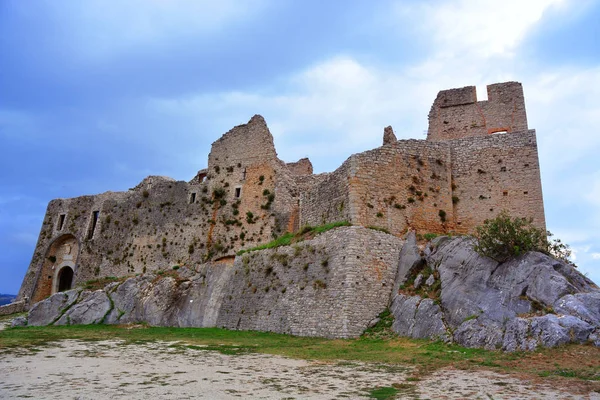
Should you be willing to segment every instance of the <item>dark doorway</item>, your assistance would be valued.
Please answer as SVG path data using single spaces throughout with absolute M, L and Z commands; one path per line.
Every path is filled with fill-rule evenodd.
M 58 292 L 61 292 L 66 291 L 71 289 L 73 277 L 73 270 L 69 267 L 64 267 L 59 271 L 58 278 Z

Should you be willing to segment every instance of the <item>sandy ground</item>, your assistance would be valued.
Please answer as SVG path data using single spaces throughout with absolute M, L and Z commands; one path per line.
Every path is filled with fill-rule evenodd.
M 410 381 L 412 369 L 397 366 L 343 362 L 337 363 L 312 362 L 258 354 L 226 355 L 199 347 L 189 348 L 181 344 L 170 342 L 126 345 L 118 341 L 85 342 L 72 340 L 65 340 L 43 348 L 0 352 L 0 398 L 75 399 L 125 398 L 130 399 L 182 399 L 191 398 L 224 399 L 248 398 L 257 399 L 365 399 L 372 388 L 399 384 L 401 392 L 397 398 L 421 399 L 600 399 L 600 392 L 585 396 L 576 395 L 487 371 L 475 371 L 443 370 L 420 381 Z

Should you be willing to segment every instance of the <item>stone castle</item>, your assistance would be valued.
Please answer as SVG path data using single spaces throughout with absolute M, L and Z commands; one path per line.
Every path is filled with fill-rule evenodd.
M 319 263 L 357 264 L 354 258 L 376 270 L 378 288 L 366 286 L 374 297 L 386 296 L 377 292 L 393 277 L 394 257 L 398 257 L 400 238 L 410 229 L 420 233 L 469 233 L 486 219 L 506 210 L 514 216 L 533 218 L 534 225 L 546 229 L 535 131 L 528 129 L 522 86 L 517 81 L 488 85 L 488 101 L 477 101 L 475 86 L 441 91 L 430 108 L 427 140 L 397 140 L 391 127 L 385 128 L 382 147 L 351 156 L 333 173 L 313 174 L 312 164 L 307 158 L 287 164 L 278 158 L 271 134 L 263 118 L 257 115 L 244 125 L 236 126 L 212 144 L 207 167 L 188 182 L 152 175 L 128 191 L 53 200 L 49 203 L 34 254 L 17 299 L 31 305 L 59 292 L 100 277 L 133 275 L 180 266 L 209 268 L 207 274 L 218 274 L 235 264 L 237 251 L 251 248 L 308 225 L 314 226 L 337 221 L 347 221 L 354 226 L 381 228 L 392 235 L 370 230 L 349 229 L 353 240 L 334 234 L 328 235 L 340 242 L 353 241 L 345 250 L 332 250 Z M 245 311 L 223 303 L 220 310 L 231 309 L 231 320 L 220 325 L 253 329 L 261 326 L 236 318 Z M 317 279 L 328 282 L 330 288 L 344 283 L 341 276 Z M 375 243 L 369 250 L 360 245 L 363 235 Z M 289 290 L 286 297 L 302 294 Z M 346 277 L 359 283 L 360 276 Z M 331 312 L 329 305 L 322 312 Z M 299 276 L 289 281 L 305 279 Z

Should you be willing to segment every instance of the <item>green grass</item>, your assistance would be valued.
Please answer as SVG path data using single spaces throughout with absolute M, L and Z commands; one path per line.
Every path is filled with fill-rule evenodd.
M 241 255 L 248 252 L 273 248 L 290 245 L 294 243 L 309 239 L 317 235 L 338 227 L 347 226 L 352 225 L 346 221 L 339 221 L 315 227 L 309 226 L 304 227 L 300 231 L 293 233 L 287 233 L 268 243 L 257 246 L 252 248 L 239 251 L 236 255 Z
M 394 387 L 377 387 L 379 388 L 372 389 L 369 393 L 369 398 L 380 399 L 380 400 L 395 399 L 397 394 L 398 394 L 399 390 Z
M 171 346 L 184 350 L 203 351 L 218 351 L 224 354 L 232 355 L 259 353 L 284 356 L 299 359 L 339 362 L 363 362 L 395 368 L 414 367 L 415 371 L 411 380 L 417 381 L 423 376 L 441 368 L 450 367 L 463 370 L 484 368 L 513 374 L 546 377 L 550 379 L 564 379 L 593 383 L 600 391 L 600 348 L 589 345 L 573 345 L 527 353 L 506 353 L 468 348 L 436 342 L 403 338 L 382 338 L 372 333 L 357 339 L 331 339 L 304 337 L 253 331 L 233 331 L 215 328 L 187 328 L 105 325 L 63 326 L 11 328 L 0 331 L 0 353 L 15 351 L 37 349 L 65 339 L 72 339 L 84 341 L 121 340 L 124 345 L 163 341 L 174 342 Z M 382 315 L 382 325 L 376 328 L 385 328 L 389 321 L 386 315 Z M 373 388 L 370 394 L 387 393 L 384 388 Z M 393 387 L 404 393 L 411 388 Z

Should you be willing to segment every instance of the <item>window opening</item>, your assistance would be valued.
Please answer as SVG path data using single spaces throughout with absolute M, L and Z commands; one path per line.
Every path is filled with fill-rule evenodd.
M 190 204 L 192 204 L 196 202 L 196 193 L 191 193 L 190 200 Z
M 240 198 L 241 194 L 241 189 L 242 188 L 238 187 L 236 188 L 235 189 L 235 198 Z
M 92 215 L 92 219 L 88 233 L 88 239 L 92 239 L 94 234 L 94 233 L 97 223 L 99 215 L 99 211 L 93 211 Z
M 246 168 L 244 168 L 242 178 L 242 180 L 245 180 L 246 178 Z
M 58 231 L 62 230 L 64 223 L 66 214 L 62 214 L 59 216 Z

